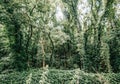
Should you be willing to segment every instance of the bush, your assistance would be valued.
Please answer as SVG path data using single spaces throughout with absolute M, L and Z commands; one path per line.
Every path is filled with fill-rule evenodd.
M 89 73 L 85 73 L 85 72 L 78 69 L 72 70 L 60 70 L 50 69 L 52 70 L 46 69 L 33 69 L 29 71 L 17 72 L 6 74 L 1 74 L 0 77 L 0 84 L 119 84 L 120 82 L 120 73 L 117 74 L 113 73 L 99 74 Z

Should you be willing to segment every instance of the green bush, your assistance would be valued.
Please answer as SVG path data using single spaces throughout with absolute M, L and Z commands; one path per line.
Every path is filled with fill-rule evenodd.
M 61 70 L 49 69 L 51 70 L 47 69 L 34 69 L 32 70 L 20 72 L 17 72 L 5 74 L 1 74 L 0 77 L 0 84 L 119 84 L 120 82 L 120 73 L 117 74 L 113 73 L 96 74 L 92 73 L 85 73 L 85 72 L 78 69 L 72 70 Z

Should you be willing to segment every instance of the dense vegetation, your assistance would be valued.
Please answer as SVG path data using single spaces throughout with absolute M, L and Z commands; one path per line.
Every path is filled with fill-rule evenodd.
M 30 70 L 34 68 L 40 68 L 48 66 L 50 71 L 48 78 L 52 81 L 60 82 L 54 84 L 61 84 L 63 79 L 59 78 L 66 78 L 65 82 L 63 84 L 68 84 L 68 82 L 72 81 L 71 74 L 72 76 L 75 70 L 72 70 L 77 68 L 81 69 L 74 73 L 80 73 L 82 76 L 78 75 L 78 79 L 82 81 L 80 84 L 85 84 L 83 82 L 87 81 L 86 83 L 91 84 L 89 83 L 96 82 L 93 84 L 103 84 L 98 78 L 96 73 L 109 73 L 107 74 L 101 74 L 99 75 L 109 79 L 110 84 L 118 84 L 120 75 L 114 74 L 120 72 L 120 4 L 119 0 L 0 0 L 0 74 L 1 72 L 0 78 L 0 83 L 7 84 L 7 82 L 1 82 L 1 81 L 5 81 L 6 77 L 8 80 L 7 81 L 16 84 L 17 80 L 13 81 L 14 75 L 16 80 L 17 76 L 19 81 L 23 79 L 22 84 L 26 78 L 25 78 L 29 73 L 24 70 Z M 39 78 L 42 73 L 40 75 L 36 73 L 31 73 L 33 78 L 36 74 L 39 82 Z M 116 76 L 115 77 L 115 80 L 118 79 L 118 83 L 111 82 L 114 78 L 110 78 Z M 58 70 L 53 71 L 50 69 L 58 69 Z M 78 84 L 76 80 L 72 80 L 77 84 Z M 69 75 L 62 76 L 66 73 Z M 59 69 L 64 70 L 59 72 Z M 10 74 L 12 78 L 9 79 Z M 102 81 L 106 82 L 104 78 Z M 17 71 L 24 71 L 22 72 L 16 72 Z M 55 80 L 54 79 L 54 77 L 58 78 Z M 96 74 L 90 74 L 94 72 Z M 67 78 L 71 78 L 70 81 Z M 45 70 L 41 70 L 41 72 L 43 71 Z M 19 76 L 21 77 L 19 80 Z M 44 83 L 39 83 L 42 84 Z M 70 83 L 73 84 L 75 83 Z M 108 83 L 103 83 L 106 84 Z
M 0 84 L 119 84 L 120 82 L 120 73 L 118 74 L 113 74 L 115 73 L 111 74 L 109 73 L 105 74 L 101 73 L 103 74 L 96 73 L 98 74 L 88 73 L 86 73 L 78 69 L 72 70 L 59 70 L 51 69 L 53 70 L 44 69 L 44 71 L 39 69 L 32 69 L 34 70 L 20 72 L 16 72 L 8 74 L 4 74 L 0 75 Z

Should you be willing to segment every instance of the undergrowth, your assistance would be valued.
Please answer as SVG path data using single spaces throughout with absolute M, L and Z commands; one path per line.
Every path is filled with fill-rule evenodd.
M 117 74 L 113 73 L 95 73 L 97 74 L 93 73 L 84 73 L 86 72 L 79 70 L 81 69 L 68 70 L 64 70 L 48 69 L 47 67 L 43 69 L 34 69 L 27 71 L 20 72 L 16 72 L 5 74 L 0 74 L 0 84 L 120 84 L 120 73 Z

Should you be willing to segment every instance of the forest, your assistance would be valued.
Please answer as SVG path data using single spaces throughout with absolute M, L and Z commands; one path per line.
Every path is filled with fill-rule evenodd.
M 0 0 L 0 84 L 120 84 L 120 0 Z

